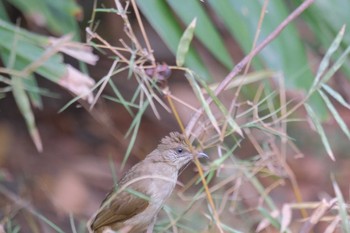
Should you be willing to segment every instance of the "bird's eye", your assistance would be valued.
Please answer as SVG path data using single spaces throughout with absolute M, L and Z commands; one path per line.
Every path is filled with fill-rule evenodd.
M 177 148 L 177 152 L 180 153 L 184 152 L 183 151 L 183 148 Z

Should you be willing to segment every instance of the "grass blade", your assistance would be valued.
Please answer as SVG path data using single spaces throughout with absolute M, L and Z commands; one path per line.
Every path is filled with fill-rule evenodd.
M 36 126 L 35 121 L 34 115 L 31 108 L 29 99 L 23 87 L 23 84 L 21 78 L 17 77 L 13 77 L 12 80 L 12 89 L 15 100 L 20 111 L 25 120 L 28 130 L 33 141 L 36 147 L 39 152 L 42 152 L 43 148 L 42 143 L 39 132 Z
M 145 101 L 141 107 L 140 108 L 132 123 L 129 128 L 128 132 L 126 134 L 126 138 L 132 131 L 132 135 L 126 152 L 124 156 L 123 161 L 121 166 L 122 168 L 124 167 L 129 156 L 134 145 L 138 131 L 141 122 L 141 118 L 147 108 L 149 104 L 149 102 L 150 101 L 146 100 Z
M 195 79 L 192 72 L 186 73 L 186 75 L 189 82 L 197 97 L 204 109 L 207 115 L 215 130 L 220 134 L 220 130 L 219 125 L 208 104 L 201 91 L 201 89 Z
M 350 141 L 350 132 L 346 124 L 342 118 L 341 117 L 337 110 L 331 102 L 328 97 L 323 91 L 319 90 L 319 93 L 323 99 L 325 101 L 326 105 L 330 111 L 337 122 L 341 129 L 348 138 Z
M 317 87 L 320 81 L 322 76 L 328 67 L 330 62 L 331 57 L 339 47 L 344 35 L 345 29 L 345 24 L 341 29 L 336 37 L 331 44 L 331 45 L 324 56 L 318 68 L 315 79 L 311 88 L 310 87 L 310 92 L 313 92 Z
M 325 148 L 327 153 L 332 160 L 335 161 L 335 158 L 331 148 L 325 132 L 316 114 L 313 110 L 309 105 L 305 103 L 304 105 L 306 109 L 309 116 L 314 124 L 315 127 L 317 131 L 321 138 L 323 144 Z
M 196 76 L 201 85 L 205 88 L 206 91 L 213 100 L 215 104 L 219 109 L 225 117 L 225 119 L 231 127 L 232 128 L 232 132 L 237 132 L 241 137 L 243 134 L 243 133 L 240 127 L 236 122 L 230 115 L 226 108 L 222 103 L 217 97 L 215 94 L 206 83 L 205 81 Z
M 336 91 L 330 87 L 330 86 L 326 84 L 322 84 L 322 88 L 338 102 L 345 107 L 349 109 L 350 109 L 350 104 L 348 104 L 344 98 Z
M 350 233 L 350 230 L 349 217 L 347 213 L 347 205 L 344 200 L 344 198 L 338 185 L 333 174 L 332 173 L 331 178 L 334 190 L 335 193 L 338 201 L 339 213 L 340 217 L 342 221 L 342 228 L 343 232 L 348 233 Z

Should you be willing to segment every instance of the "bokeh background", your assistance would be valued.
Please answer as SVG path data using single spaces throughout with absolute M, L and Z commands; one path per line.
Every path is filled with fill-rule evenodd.
M 256 44 L 261 43 L 302 1 L 243 1 L 227 0 L 190 1 L 180 0 L 100 1 L 0 0 L 0 219 L 0 232 L 86 232 L 85 224 L 97 209 L 106 194 L 125 171 L 155 148 L 161 138 L 172 131 L 180 131 L 180 126 L 173 115 L 155 100 L 156 114 L 153 107 L 145 106 L 131 101 L 140 86 L 140 76 L 130 74 L 134 63 L 141 66 L 151 66 L 150 59 L 143 62 L 134 58 L 145 55 L 127 53 L 131 51 L 140 52 L 132 39 L 137 38 L 142 48 L 147 48 L 138 19 L 140 16 L 156 61 L 173 70 L 166 83 L 173 96 L 184 101 L 194 109 L 204 106 L 195 90 L 197 84 L 191 86 L 183 71 L 176 67 L 177 50 L 182 34 L 193 19 L 197 18 L 195 33 L 184 64 L 198 74 L 200 86 L 204 94 L 206 85 L 218 85 L 240 60 L 254 48 L 254 39 L 258 32 Z M 242 128 L 242 134 L 224 141 L 213 140 L 215 145 L 205 148 L 211 159 L 202 163 L 225 232 L 310 232 L 310 227 L 315 232 L 350 232 L 348 216 L 349 182 L 349 99 L 350 62 L 348 57 L 350 41 L 348 30 L 350 2 L 341 0 L 331 1 L 315 0 L 313 4 L 285 29 L 280 35 L 252 60 L 250 68 L 245 74 L 247 82 L 242 81 L 236 115 L 255 108 L 261 117 L 271 115 L 284 116 L 278 109 L 290 109 L 302 103 L 289 117 L 288 123 L 273 118 L 261 124 L 248 125 L 257 118 L 248 114 L 236 120 Z M 211 210 L 202 190 L 197 201 L 195 193 L 202 188 L 200 182 L 192 183 L 198 178 L 196 166 L 190 165 L 178 178 L 181 183 L 162 212 L 155 232 L 218 232 Z M 115 50 L 125 52 L 129 63 L 118 63 L 116 70 L 125 66 L 130 67 L 111 77 L 113 84 L 107 85 L 91 111 L 86 91 L 107 76 L 117 58 Z M 177 110 L 185 125 L 193 116 L 194 110 L 175 100 Z M 275 153 L 269 143 L 284 144 L 277 131 L 285 133 L 291 142 L 284 153 Z M 229 109 L 239 84 L 235 84 L 220 97 L 221 104 Z M 196 126 L 207 143 L 213 134 L 213 128 Z M 240 144 L 230 155 L 230 161 L 221 160 L 222 152 L 236 144 Z M 222 130 L 222 119 L 227 117 L 214 108 L 214 113 Z M 306 211 L 310 217 L 316 212 L 322 215 L 313 222 L 299 211 Z M 80 78 L 73 81 L 68 67 L 75 67 Z M 155 88 L 155 94 L 167 104 L 162 89 Z M 69 57 L 62 47 L 71 50 L 82 52 Z M 259 105 L 257 100 L 272 97 L 266 104 Z M 260 125 L 269 125 L 271 132 L 261 131 Z M 126 106 L 139 104 L 139 108 L 130 109 Z M 110 47 L 102 47 L 102 39 L 106 41 Z M 123 12 L 118 9 L 118 3 L 127 10 Z M 304 106 L 305 102 L 311 108 L 313 115 Z M 319 89 L 325 93 L 326 99 L 320 95 Z M 52 37 L 61 38 L 59 42 L 53 41 Z M 133 8 L 133 2 L 137 5 L 139 12 Z M 96 97 L 99 88 L 92 90 Z M 73 98 L 84 95 L 80 101 Z M 130 127 L 133 132 L 125 136 Z M 129 26 L 123 17 L 128 16 Z M 86 28 L 97 34 L 87 33 Z M 299 190 L 302 200 L 296 196 Z M 200 121 L 208 123 L 208 118 Z

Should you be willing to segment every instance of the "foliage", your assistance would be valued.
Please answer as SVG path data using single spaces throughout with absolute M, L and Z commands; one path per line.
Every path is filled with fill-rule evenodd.
M 82 61 L 92 64 L 96 63 L 96 57 L 90 53 L 89 48 L 72 41 L 73 36 L 68 34 L 59 39 L 51 37 L 39 35 L 25 30 L 9 22 L 9 18 L 4 10 L 4 3 L 0 1 L 0 36 L 0 57 L 6 68 L 1 69 L 1 73 L 11 77 L 11 80 L 5 76 L 0 75 L 1 82 L 5 83 L 8 87 L 5 92 L 12 91 L 18 107 L 26 122 L 29 132 L 38 151 L 42 151 L 42 144 L 39 133 L 36 126 L 31 104 L 37 108 L 43 109 L 41 96 L 44 95 L 54 97 L 55 95 L 49 91 L 39 88 L 34 73 L 38 74 L 66 88 L 75 94 L 83 98 L 88 99 L 90 88 L 95 82 L 69 65 L 65 64 L 62 56 L 59 52 L 66 53 Z M 79 9 L 71 0 L 63 1 L 59 4 L 52 1 L 48 1 L 43 4 L 35 0 L 32 1 L 11 1 L 12 4 L 30 16 L 43 17 L 47 27 L 56 33 L 74 33 L 76 38 L 79 33 L 76 26 L 77 25 L 74 15 L 78 13 Z M 54 14 L 50 11 L 56 11 L 61 14 Z M 72 83 L 75 79 L 74 87 Z
M 350 77 L 347 59 L 350 49 L 349 34 L 345 32 L 346 14 L 340 8 L 338 19 L 331 19 L 324 13 L 326 9 L 339 10 L 332 4 L 321 0 L 316 2 L 302 15 L 309 30 L 314 33 L 315 41 L 307 41 L 292 22 L 256 56 L 235 66 L 221 31 L 228 32 L 231 39 L 236 41 L 244 53 L 248 54 L 259 46 L 286 17 L 293 15 L 292 10 L 297 6 L 295 2 L 230 0 L 213 1 L 157 0 L 122 1 L 116 0 L 114 9 L 106 9 L 95 1 L 93 16 L 87 29 L 88 45 L 95 48 L 103 57 L 106 51 L 115 55 L 110 58 L 112 64 L 106 75 L 95 83 L 85 84 L 87 90 L 74 93 L 78 96 L 66 105 L 68 106 L 82 97 L 87 97 L 91 110 L 100 97 L 121 104 L 133 118 L 125 137 L 130 137 L 122 165 L 123 167 L 131 154 L 138 134 L 143 116 L 147 110 L 152 110 L 156 118 L 160 119 L 160 108 L 172 114 L 180 128 L 190 141 L 197 139 L 200 148 L 211 151 L 211 160 L 203 165 L 195 158 L 197 173 L 178 193 L 180 204 L 170 203 L 164 207 L 165 215 L 159 220 L 156 228 L 156 232 L 209 232 L 258 232 L 273 229 L 282 232 L 292 232 L 296 227 L 302 232 L 308 232 L 328 214 L 326 221 L 328 233 L 338 227 L 345 232 L 349 231 L 348 206 L 335 178 L 331 176 L 335 196 L 312 203 L 303 201 L 299 185 L 289 164 L 290 158 L 301 153 L 297 147 L 297 139 L 291 137 L 288 131 L 291 123 L 309 121 L 311 128 L 315 129 L 330 159 L 337 160 L 337 156 L 332 149 L 332 145 L 321 123 L 330 114 L 350 141 L 350 131 L 334 103 L 350 108 L 348 104 L 338 91 L 330 87 L 331 79 L 339 69 Z M 45 92 L 36 85 L 34 72 L 72 91 L 72 82 L 62 82 L 68 69 L 59 52 L 67 51 L 67 46 L 74 42 L 65 36 L 55 40 L 26 31 L 5 21 L 0 21 L 0 35 L 13 43 L 0 42 L 1 59 L 6 66 L 2 71 L 1 81 L 10 87 L 35 142 L 39 139 L 29 100 L 40 107 L 40 98 Z M 95 20 L 96 13 L 117 14 L 124 23 L 126 40 L 122 40 L 118 48 L 97 33 L 98 24 Z M 69 17 L 59 26 L 51 17 L 51 0 L 40 6 L 49 29 L 56 33 L 66 33 L 77 29 L 73 18 L 77 11 L 76 5 L 69 1 L 62 1 L 58 17 Z M 177 59 L 176 66 L 158 63 L 150 44 L 139 9 L 162 38 Z M 167 81 L 171 70 L 182 72 L 201 108 L 195 108 L 172 93 L 172 83 Z M 210 67 L 201 58 L 199 48 L 203 49 L 229 73 L 226 77 L 212 77 Z M 289 191 L 293 192 L 295 201 L 280 206 L 270 193 L 282 185 L 286 185 Z M 132 97 L 127 99 L 112 78 L 124 72 L 128 74 L 123 81 L 133 83 Z M 247 141 L 251 144 L 254 152 L 244 160 L 237 157 L 241 145 Z M 189 109 L 192 115 L 187 125 L 183 123 L 174 102 Z M 249 186 L 252 193 L 257 194 L 256 201 L 249 202 L 241 192 L 244 186 Z M 20 0 L 12 3 L 26 14 L 34 9 Z M 309 62 L 308 53 L 323 56 L 318 66 Z M 64 231 L 33 210 L 33 214 L 59 232 Z M 134 12 L 141 36 L 135 33 L 135 25 L 130 23 L 129 11 Z M 302 90 L 301 98 L 294 100 L 287 93 Z M 308 114 L 300 119 L 295 116 L 302 108 Z M 69 215 L 72 231 L 76 231 L 73 216 Z M 241 76 L 237 76 L 242 64 L 247 67 Z M 108 86 L 112 91 L 111 95 L 101 94 Z M 301 218 L 292 213 L 296 210 L 301 212 Z M 314 75 L 310 67 L 318 67 Z M 250 62 L 254 71 L 249 72 Z M 308 217 L 307 209 L 313 211 Z M 7 193 L 0 186 L 2 194 Z M 77 56 L 82 61 L 84 56 Z M 249 93 L 243 98 L 242 93 Z M 96 90 L 96 96 L 91 95 Z

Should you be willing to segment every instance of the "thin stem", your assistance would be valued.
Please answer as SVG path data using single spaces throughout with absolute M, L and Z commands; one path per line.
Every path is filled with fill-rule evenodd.
M 260 44 L 247 55 L 241 62 L 236 65 L 233 69 L 224 79 L 215 90 L 214 92 L 216 96 L 220 94 L 230 83 L 235 76 L 242 71 L 243 68 L 248 64 L 252 57 L 256 55 L 271 42 L 276 38 L 289 23 L 295 19 L 312 4 L 315 0 L 305 0 L 302 4 L 289 15 L 270 35 Z M 193 131 L 193 129 L 202 114 L 203 114 L 204 110 L 202 107 L 199 112 L 194 115 L 188 124 L 186 128 L 186 133 L 188 134 Z M 211 104 L 214 100 L 209 96 L 206 103 Z
M 131 2 L 137 19 L 142 35 L 146 44 L 146 45 L 148 52 L 149 57 L 152 62 L 152 64 L 154 67 L 156 66 L 154 57 L 153 56 L 153 51 L 152 49 L 149 41 L 145 30 L 141 19 L 139 11 L 136 5 L 135 0 L 132 0 Z
M 218 214 L 216 210 L 215 205 L 206 181 L 205 179 L 203 170 L 197 156 L 194 156 L 194 162 L 197 168 L 204 188 L 207 196 L 207 199 L 211 207 L 214 217 L 217 226 L 220 233 L 224 232 L 222 228 L 221 227 L 221 223 Z M 185 129 L 183 124 L 180 118 L 172 100 L 170 96 L 167 93 L 166 97 L 173 113 L 178 124 L 182 132 L 185 136 L 186 143 L 189 145 L 191 151 L 195 151 L 194 150 L 185 133 Z

